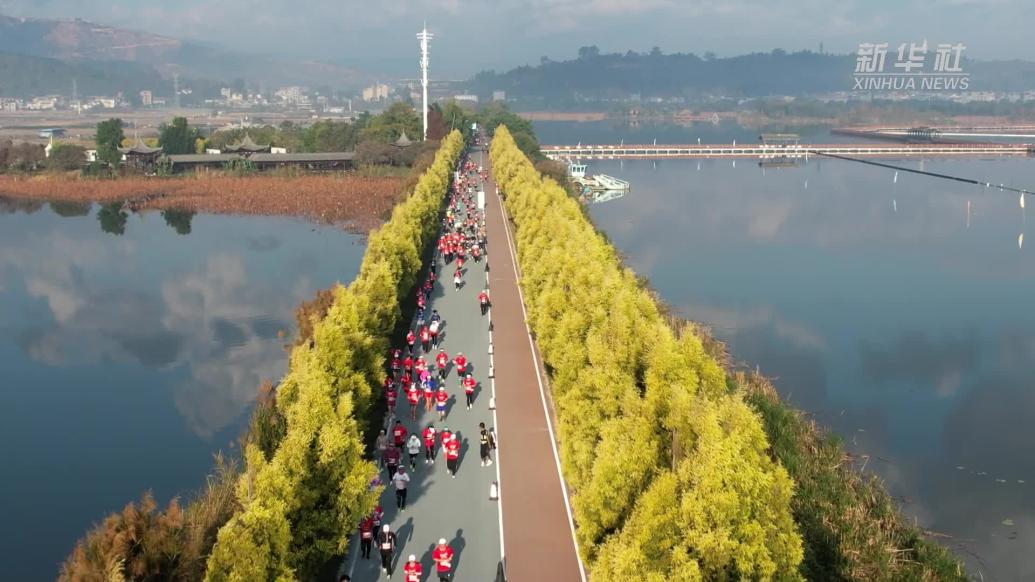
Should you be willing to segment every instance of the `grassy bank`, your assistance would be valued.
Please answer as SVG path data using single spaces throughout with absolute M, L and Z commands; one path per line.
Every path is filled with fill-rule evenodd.
M 759 375 L 737 373 L 730 382 L 746 394 L 749 403 L 761 413 L 774 455 L 789 472 L 796 484 L 796 494 L 792 506 L 805 542 L 805 558 L 801 570 L 809 580 L 967 580 L 960 561 L 945 548 L 927 539 L 921 529 L 904 520 L 878 478 L 861 476 L 836 437 L 804 419 L 802 413 L 782 403 L 769 380 Z
M 377 470 L 366 458 L 363 433 L 384 371 L 384 357 L 400 316 L 400 301 L 410 294 L 422 265 L 420 253 L 435 234 L 436 220 L 463 143 L 456 132 L 444 139 L 434 159 L 413 186 L 411 194 L 393 209 L 390 220 L 371 234 L 358 277 L 347 287 L 339 286 L 300 310 L 305 323 L 299 334 L 309 339 L 292 346 L 289 369 L 273 396 L 261 400 L 243 443 L 244 467 L 218 470 L 210 485 L 181 511 L 176 501 L 159 513 L 149 498 L 106 520 L 82 540 L 63 568 L 62 581 L 159 580 L 311 580 L 329 560 L 343 553 L 360 517 L 370 511 L 379 493 L 367 487 Z M 193 507 L 198 519 L 184 519 Z
M 494 171 L 514 223 L 529 321 L 549 372 L 556 407 L 563 469 L 571 489 L 578 539 L 594 580 L 723 580 L 746 579 L 873 580 L 962 580 L 959 561 L 904 522 L 877 481 L 862 479 L 851 467 L 838 443 L 781 403 L 763 379 L 730 374 L 722 348 L 694 327 L 667 316 L 658 298 L 620 262 L 618 254 L 559 185 L 537 173 L 501 127 L 491 145 Z

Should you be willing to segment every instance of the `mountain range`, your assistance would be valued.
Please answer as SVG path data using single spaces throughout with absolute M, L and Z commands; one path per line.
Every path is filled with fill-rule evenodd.
M 23 18 L 0 15 L 0 83 L 0 96 L 26 96 L 39 88 L 49 87 L 58 82 L 62 88 L 70 86 L 69 75 L 78 78 L 84 94 L 95 81 L 100 84 L 109 83 L 108 93 L 136 90 L 138 86 L 154 87 L 163 78 L 170 86 L 172 76 L 218 84 L 242 83 L 250 87 L 296 85 L 334 89 L 357 89 L 375 77 L 356 69 L 314 60 L 290 60 L 271 55 L 247 53 L 220 46 L 97 24 L 78 19 L 62 20 Z
M 647 53 L 626 52 L 606 54 L 591 46 L 581 48 L 576 58 L 558 61 L 543 57 L 538 65 L 518 67 L 504 72 L 487 71 L 477 74 L 470 83 L 470 90 L 482 96 L 497 90 L 505 90 L 508 98 L 558 104 L 625 98 L 635 94 L 644 97 L 703 97 L 719 95 L 736 98 L 776 95 L 804 95 L 852 90 L 856 56 L 852 54 L 834 54 L 803 51 L 791 53 L 778 49 L 771 52 L 720 57 L 707 53 L 701 56 L 690 53 L 662 53 L 659 48 Z M 1018 60 L 1004 61 L 963 61 L 963 69 L 969 74 L 971 91 L 1035 91 L 1035 62 Z

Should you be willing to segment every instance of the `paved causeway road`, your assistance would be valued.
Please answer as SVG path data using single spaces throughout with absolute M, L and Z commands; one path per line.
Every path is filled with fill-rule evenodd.
M 402 566 L 411 553 L 423 564 L 424 580 L 438 581 L 431 555 L 437 541 L 444 537 L 455 551 L 453 580 L 479 582 L 499 581 L 501 562 L 506 564 L 506 579 L 515 582 L 575 582 L 585 579 L 576 553 L 570 517 L 548 417 L 539 367 L 525 325 L 512 247 L 499 198 L 491 178 L 485 184 L 488 261 L 465 263 L 464 287 L 455 292 L 451 278 L 454 266 L 438 262 L 439 279 L 434 288 L 429 309 L 436 309 L 445 321 L 441 344 L 451 359 L 460 351 L 466 355 L 478 384 L 472 411 L 466 409 L 463 392 L 451 363 L 446 385 L 451 397 L 445 422 L 438 421 L 436 412 L 425 412 L 422 403 L 415 423 L 411 419 L 404 392 L 399 395 L 398 415 L 410 432 L 419 432 L 431 421 L 440 430 L 445 426 L 459 434 L 462 450 L 457 478 L 450 478 L 441 449 L 434 465 L 418 460 L 417 469 L 409 472 L 411 479 L 406 510 L 398 510 L 390 483 L 381 499 L 386 521 L 400 537 L 392 579 L 403 580 Z M 342 569 L 358 582 L 386 579 L 375 548 L 368 561 L 360 558 L 356 540 Z M 479 456 L 479 421 L 497 429 L 498 463 L 483 468 Z M 488 316 L 480 315 L 477 296 L 489 281 L 492 309 Z M 499 481 L 500 500 L 490 500 L 490 485 Z M 487 155 L 474 152 L 473 161 L 489 166 Z M 497 412 L 488 408 L 495 389 Z M 433 362 L 434 348 L 426 360 Z M 491 265 L 488 279 L 485 265 Z M 492 365 L 495 378 L 489 376 Z

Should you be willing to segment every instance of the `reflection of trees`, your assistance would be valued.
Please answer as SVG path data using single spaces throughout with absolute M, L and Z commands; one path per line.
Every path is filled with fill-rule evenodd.
M 63 217 L 79 217 L 88 215 L 93 205 L 88 202 L 85 203 L 69 201 L 51 201 L 49 204 L 51 210 L 56 214 Z
M 196 214 L 194 211 L 177 209 L 170 209 L 160 212 L 167 225 L 171 227 L 180 235 L 187 235 L 191 233 L 191 225 L 193 216 Z
M 128 216 L 122 209 L 122 202 L 112 202 L 101 206 L 98 212 L 97 217 L 100 223 L 102 231 L 116 235 L 122 235 L 125 231 L 125 227 Z
M 43 203 L 33 200 L 28 200 L 4 197 L 0 195 L 0 213 L 7 214 L 12 214 L 18 212 L 23 212 L 29 214 L 35 213 L 42 207 Z

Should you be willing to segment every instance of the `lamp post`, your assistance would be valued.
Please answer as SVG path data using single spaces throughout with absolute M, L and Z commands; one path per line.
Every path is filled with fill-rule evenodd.
M 421 52 L 420 65 L 422 77 L 421 81 L 423 102 L 422 101 L 423 113 L 423 136 L 425 140 L 427 139 L 428 123 L 428 94 L 429 42 L 434 36 L 426 30 L 426 22 L 423 29 L 417 36 L 420 41 L 420 48 Z

